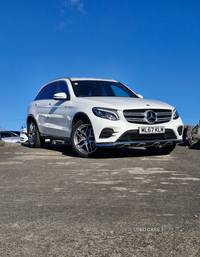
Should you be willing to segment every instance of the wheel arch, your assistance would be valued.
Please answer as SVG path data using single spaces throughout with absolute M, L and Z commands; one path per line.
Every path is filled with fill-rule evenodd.
M 96 146 L 94 133 L 93 132 L 92 124 L 90 121 L 89 117 L 83 113 L 77 113 L 73 119 L 72 125 L 72 129 L 70 139 L 72 147 L 76 154 L 77 154 L 82 157 L 92 157 L 96 156 L 99 152 Z
M 33 115 L 29 115 L 27 118 L 27 129 L 28 127 L 28 126 L 31 120 L 33 120 L 35 123 L 38 129 L 38 126 L 36 120 Z M 38 130 L 39 132 L 39 129 Z
M 72 129 L 73 127 L 79 120 L 83 120 L 85 122 L 90 122 L 88 123 L 92 124 L 89 118 L 85 113 L 79 112 L 75 114 L 72 121 Z

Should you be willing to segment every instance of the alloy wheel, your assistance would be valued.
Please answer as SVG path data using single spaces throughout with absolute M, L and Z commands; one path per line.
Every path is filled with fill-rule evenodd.
M 77 149 L 77 150 L 83 154 L 89 154 L 93 153 L 96 149 L 95 141 L 93 131 L 91 124 L 82 124 L 75 130 L 74 137 L 74 142 Z

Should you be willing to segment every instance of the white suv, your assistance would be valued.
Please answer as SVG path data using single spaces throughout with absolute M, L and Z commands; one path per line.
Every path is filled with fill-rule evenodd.
M 41 147 L 47 138 L 71 142 L 72 147 L 79 156 L 86 157 L 94 156 L 99 149 L 111 147 L 124 147 L 135 146 L 144 147 L 151 152 L 157 154 L 168 154 L 173 150 L 178 142 L 182 141 L 183 125 L 182 121 L 175 108 L 165 103 L 157 101 L 144 99 L 119 82 L 114 80 L 77 78 L 61 78 L 49 82 L 43 86 L 32 103 L 28 107 L 27 125 L 29 142 L 31 147 Z

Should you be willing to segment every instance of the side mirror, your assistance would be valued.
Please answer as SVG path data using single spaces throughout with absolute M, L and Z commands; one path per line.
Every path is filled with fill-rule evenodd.
M 143 96 L 139 94 L 136 95 L 141 99 L 143 99 Z
M 66 100 L 67 98 L 67 97 L 66 93 L 62 92 L 60 93 L 58 93 L 54 94 L 53 99 L 56 100 Z

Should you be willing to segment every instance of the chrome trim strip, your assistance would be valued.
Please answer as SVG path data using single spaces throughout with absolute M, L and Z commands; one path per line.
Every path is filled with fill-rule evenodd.
M 181 140 L 174 139 L 170 139 L 168 140 L 144 141 L 135 141 L 121 142 L 105 143 L 96 143 L 96 147 L 121 147 L 138 146 L 136 147 L 143 146 L 141 147 L 150 146 L 167 145 L 170 144 L 168 145 L 175 143 L 179 143 L 183 141 Z

